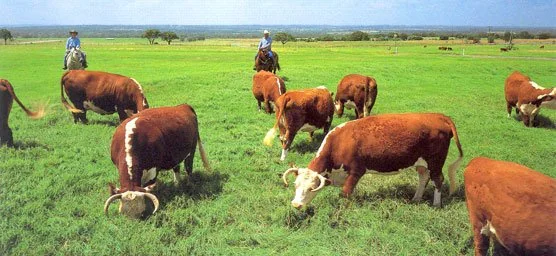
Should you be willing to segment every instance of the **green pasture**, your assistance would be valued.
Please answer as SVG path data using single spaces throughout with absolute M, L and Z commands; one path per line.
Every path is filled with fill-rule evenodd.
M 257 40 L 210 40 L 187 43 L 148 45 L 146 39 L 86 39 L 81 40 L 89 59 L 89 69 L 117 73 L 135 78 L 140 82 L 152 108 L 187 103 L 194 107 L 198 115 L 200 131 L 213 171 L 204 170 L 197 152 L 193 174 L 180 184 L 174 184 L 171 172 L 161 173 L 156 194 L 161 202 L 160 211 L 145 220 L 131 220 L 117 214 L 117 206 L 113 205 L 107 218 L 103 212 L 103 203 L 109 196 L 107 183 L 118 183 L 117 172 L 110 159 L 109 145 L 118 120 L 117 115 L 103 116 L 89 112 L 90 125 L 74 124 L 71 115 L 60 103 L 60 80 L 65 38 L 58 42 L 25 44 L 0 45 L 0 78 L 8 79 L 13 85 L 18 96 L 29 108 L 36 109 L 39 104 L 48 104 L 48 114 L 41 120 L 29 120 L 15 104 L 10 117 L 16 148 L 0 148 L 0 255 L 447 255 L 473 255 L 473 250 L 463 190 L 463 168 L 473 157 L 483 156 L 520 163 L 556 178 L 556 110 L 542 109 L 538 128 L 527 128 L 514 117 L 507 119 L 503 91 L 504 80 L 514 69 L 525 73 L 541 86 L 550 87 L 556 85 L 556 45 L 546 43 L 542 50 L 537 42 L 524 42 L 513 52 L 500 52 L 501 45 L 474 45 L 436 41 L 418 43 L 396 42 L 290 42 L 284 45 L 275 41 L 274 50 L 278 51 L 282 70 L 277 73 L 284 78 L 288 90 L 324 85 L 332 91 L 343 76 L 354 72 L 376 77 L 379 92 L 373 114 L 401 112 L 440 112 L 452 117 L 457 127 L 465 156 L 464 164 L 457 174 L 458 191 L 451 197 L 447 196 L 447 183 L 443 190 L 443 208 L 431 208 L 433 188 L 429 183 L 422 203 L 409 203 L 419 179 L 413 169 L 396 176 L 364 176 L 351 199 L 339 198 L 340 189 L 333 187 L 323 189 L 308 209 L 300 211 L 290 208 L 294 188 L 285 188 L 279 176 L 292 163 L 304 167 L 312 159 L 324 136 L 320 129 L 312 142 L 304 132 L 297 136 L 286 162 L 279 162 L 280 149 L 277 138 L 272 148 L 264 146 L 261 140 L 274 123 L 274 116 L 257 112 L 256 102 L 251 93 L 252 66 Z M 342 118 L 334 117 L 333 126 L 355 118 L 352 110 Z M 447 163 L 456 160 L 456 149 L 453 142 Z M 438 46 L 449 45 L 454 51 L 439 51 Z

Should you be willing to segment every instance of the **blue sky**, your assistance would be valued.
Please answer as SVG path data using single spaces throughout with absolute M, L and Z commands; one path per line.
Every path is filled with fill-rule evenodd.
M 271 25 L 305 24 L 310 25 L 437 25 L 460 26 L 497 26 L 556 27 L 556 0 L 447 0 L 431 1 L 409 0 L 335 0 L 331 1 L 323 0 L 279 0 L 275 1 L 231 0 L 199 1 L 185 0 L 79 0 L 75 1 L 45 0 L 0 0 L 0 25 L 112 25 L 116 24 L 129 25 L 160 25 L 165 24 L 174 25 L 246 25 L 250 24 Z

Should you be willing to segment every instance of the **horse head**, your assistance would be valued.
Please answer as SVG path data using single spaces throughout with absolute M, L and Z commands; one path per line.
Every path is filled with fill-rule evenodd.
M 81 51 L 79 47 L 72 47 L 69 52 L 66 59 L 66 62 L 70 70 L 75 69 L 83 69 L 82 64 L 83 60 L 83 56 Z

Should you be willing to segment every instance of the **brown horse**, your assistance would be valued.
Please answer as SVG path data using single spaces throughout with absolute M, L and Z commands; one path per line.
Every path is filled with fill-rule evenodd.
M 263 70 L 271 72 L 276 73 L 276 69 L 280 70 L 280 66 L 278 60 L 278 55 L 276 52 L 272 51 L 272 53 L 274 57 L 274 62 L 272 61 L 268 55 L 268 51 L 264 49 L 259 49 L 255 62 L 255 67 L 257 72 L 261 70 Z

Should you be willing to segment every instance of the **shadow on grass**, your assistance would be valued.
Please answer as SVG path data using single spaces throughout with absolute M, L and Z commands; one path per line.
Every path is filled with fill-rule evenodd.
M 50 150 L 51 148 L 47 145 L 42 144 L 36 141 L 15 141 L 13 147 L 14 149 L 19 150 L 25 150 L 35 148 L 41 148 L 46 150 Z
M 311 220 L 315 213 L 314 207 L 312 206 L 311 205 L 301 210 L 298 210 L 288 206 L 289 208 L 286 213 L 284 217 L 284 225 L 289 228 L 295 230 L 297 230 L 303 227 L 307 227 L 310 224 Z
M 533 127 L 536 128 L 552 129 L 556 129 L 556 125 L 554 121 L 553 121 L 549 118 L 540 114 L 536 116 L 533 122 Z M 512 115 L 512 119 L 516 121 L 521 123 L 524 126 L 522 119 L 518 116 L 520 115 Z
M 88 125 L 102 125 L 116 127 L 120 124 L 119 120 L 92 120 L 94 121 L 89 121 Z
M 378 191 L 369 193 L 355 193 L 352 199 L 358 204 L 365 204 L 363 203 L 378 201 L 386 199 L 397 199 L 409 204 L 429 204 L 432 208 L 432 203 L 434 196 L 434 187 L 430 184 L 426 187 L 422 198 L 420 202 L 413 202 L 411 201 L 416 191 L 417 183 L 413 184 L 407 183 L 401 185 L 379 188 Z M 460 202 L 465 201 L 464 187 L 462 183 L 457 187 L 455 192 L 449 197 L 449 186 L 446 184 L 442 186 L 441 194 L 442 193 L 441 203 L 442 207 Z
M 212 198 L 218 195 L 222 192 L 223 184 L 229 180 L 229 174 L 223 174 L 217 171 L 213 171 L 209 172 L 205 171 L 195 171 L 189 176 L 182 177 L 183 180 L 177 185 L 173 182 L 162 182 L 158 181 L 157 188 L 155 193 L 161 202 L 162 203 L 171 201 L 175 196 L 186 194 L 193 200 L 201 200 L 207 198 Z M 182 169 L 180 175 L 184 175 Z
M 314 134 L 313 138 L 310 142 L 309 140 L 308 133 L 301 133 L 296 136 L 296 139 L 299 139 L 298 143 L 296 143 L 291 146 L 291 151 L 289 152 L 293 151 L 298 152 L 303 154 L 307 153 L 316 152 L 320 146 L 325 136 L 326 135 L 322 133 L 318 133 Z M 303 136 L 298 136 L 301 135 Z

